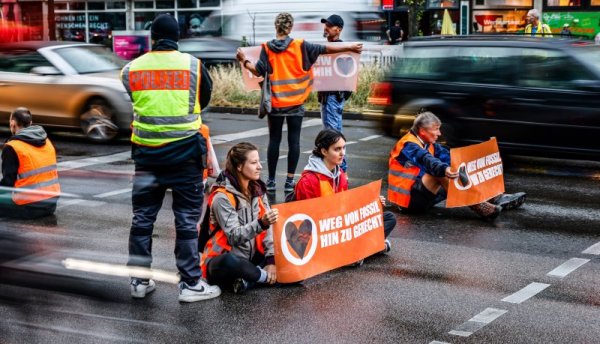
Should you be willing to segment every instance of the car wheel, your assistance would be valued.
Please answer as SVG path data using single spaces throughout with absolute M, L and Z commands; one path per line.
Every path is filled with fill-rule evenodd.
M 83 111 L 80 117 L 80 122 L 82 130 L 85 136 L 92 141 L 97 142 L 106 142 L 115 138 L 119 132 L 119 128 L 114 122 L 114 112 L 110 105 L 103 99 L 96 98 L 89 101 Z

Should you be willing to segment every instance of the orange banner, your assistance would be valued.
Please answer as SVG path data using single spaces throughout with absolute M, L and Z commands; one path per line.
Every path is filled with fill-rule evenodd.
M 504 192 L 503 166 L 496 139 L 492 137 L 489 141 L 465 147 L 451 149 L 450 153 L 452 170 L 459 170 L 460 177 L 450 181 L 448 191 L 448 196 L 446 202 L 447 208 L 465 206 L 477 204 L 487 200 Z
M 358 83 L 358 72 L 360 65 L 360 54 L 351 52 L 320 55 L 313 67 L 314 82 L 313 87 L 313 91 L 355 91 Z M 260 90 L 259 81 L 262 81 L 262 77 L 256 77 L 242 66 L 243 80 L 247 90 Z M 262 46 L 249 47 L 241 48 L 244 52 L 247 59 L 255 64 L 258 60 Z M 349 43 L 328 43 L 328 45 L 346 45 Z
M 336 268 L 350 264 L 381 251 L 384 249 L 384 238 L 382 208 L 379 197 L 381 185 L 381 180 L 363 186 L 329 196 L 313 199 L 275 205 L 272 207 L 279 209 L 279 219 L 274 226 L 274 235 L 275 258 L 278 282 L 287 283 L 296 282 Z

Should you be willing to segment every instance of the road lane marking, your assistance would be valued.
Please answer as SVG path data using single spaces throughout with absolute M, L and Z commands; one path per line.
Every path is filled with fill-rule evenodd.
M 590 261 L 590 259 L 572 258 L 567 261 L 548 273 L 547 276 L 563 278 L 572 272 L 586 263 Z
M 56 209 L 61 209 L 68 206 L 77 205 L 77 204 L 86 207 L 94 207 L 106 204 L 106 202 L 102 201 L 98 201 L 82 199 L 75 199 L 64 201 L 64 202 L 59 199 L 59 204 Z
M 132 338 L 99 333 L 77 329 L 60 326 L 40 325 L 21 321 L 9 320 L 9 322 L 25 327 L 48 331 L 53 332 L 80 335 L 96 338 L 108 341 L 119 341 L 129 343 L 147 343 L 144 341 Z
M 375 139 L 380 137 L 383 135 L 372 135 L 364 138 L 358 139 L 361 141 L 367 141 Z
M 587 250 L 582 251 L 583 254 L 600 255 L 600 242 L 599 242 L 595 244 L 586 249 Z
M 113 191 L 100 194 L 93 196 L 99 198 L 104 198 L 121 194 L 130 192 L 133 190 L 130 188 L 123 188 L 125 189 L 121 189 Z
M 454 330 L 450 331 L 449 334 L 463 337 L 467 337 L 482 328 L 496 319 L 507 312 L 507 310 L 498 309 L 494 308 L 486 308 L 486 309 L 472 318 L 466 322 L 460 325 Z
M 428 344 L 449 344 L 451 343 L 445 342 L 437 341 L 433 341 Z
M 131 151 L 126 151 L 124 152 L 118 153 L 110 155 L 95 157 L 74 160 L 64 161 L 57 164 L 59 172 L 74 169 L 76 169 L 93 165 L 102 164 L 112 163 L 113 162 L 126 160 L 131 157 Z
M 505 297 L 502 301 L 516 304 L 519 304 L 525 301 L 534 296 L 545 289 L 551 285 L 547 284 L 534 282 L 509 296 Z
M 97 318 L 105 320 L 109 320 L 117 322 L 124 322 L 144 325 L 151 326 L 162 327 L 166 327 L 170 329 L 185 330 L 186 328 L 181 326 L 141 320 L 116 317 L 90 313 L 85 313 L 72 311 L 56 309 L 52 309 L 52 312 L 77 316 L 84 317 L 88 317 Z
M 211 142 L 215 145 L 221 144 L 241 139 L 245 139 L 259 136 L 268 135 L 268 128 L 264 127 L 262 128 L 254 129 L 236 133 L 211 136 Z M 302 128 L 310 127 L 313 126 L 322 125 L 321 119 L 312 119 L 308 120 L 302 122 Z M 287 126 L 281 130 L 283 131 L 287 131 Z

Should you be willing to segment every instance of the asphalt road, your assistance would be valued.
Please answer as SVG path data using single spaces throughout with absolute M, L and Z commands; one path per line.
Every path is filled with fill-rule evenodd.
M 505 157 L 507 192 L 526 191 L 529 199 L 521 209 L 505 213 L 493 222 L 483 221 L 467 209 L 447 209 L 441 206 L 423 216 L 410 216 L 396 212 L 398 224 L 391 236 L 392 252 L 368 258 L 361 268 L 346 267 L 311 278 L 297 286 L 255 289 L 242 296 L 226 291 L 218 299 L 190 304 L 177 303 L 177 285 L 159 282 L 157 290 L 144 300 L 130 300 L 127 278 L 72 272 L 70 278 L 85 277 L 86 282 L 64 280 L 56 288 L 90 296 L 0 284 L 0 343 L 84 343 L 140 342 L 307 343 L 316 342 L 357 343 L 597 343 L 600 336 L 599 312 L 600 300 L 600 187 L 600 164 L 517 157 Z M 129 145 L 126 138 L 108 145 L 91 144 L 74 134 L 52 133 L 58 151 L 62 191 L 69 195 L 61 198 L 55 217 L 34 221 L 1 219 L 1 228 L 19 232 L 41 252 L 33 265 L 39 271 L 61 271 L 59 263 L 68 257 L 115 264 L 125 264 L 131 214 L 130 193 L 133 164 L 128 158 Z M 387 156 L 396 139 L 383 136 L 376 122 L 345 120 L 351 188 L 381 178 L 386 191 Z M 207 113 L 204 117 L 210 128 L 220 161 L 233 144 L 245 140 L 258 144 L 266 175 L 266 148 L 268 140 L 265 121 L 254 116 Z M 168 195 L 155 227 L 153 267 L 175 273 L 173 216 Z M 319 119 L 306 119 L 302 135 L 300 173 L 320 126 Z M 287 160 L 282 156 L 278 166 L 278 184 L 282 189 Z M 47 283 L 45 274 L 33 274 L 28 286 Z M 283 190 L 278 190 L 273 202 L 283 201 Z M 284 140 L 281 155 L 287 154 Z

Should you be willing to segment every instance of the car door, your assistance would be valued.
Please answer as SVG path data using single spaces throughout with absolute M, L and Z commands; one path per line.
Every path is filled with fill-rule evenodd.
M 508 106 L 498 110 L 498 116 L 502 118 L 504 126 L 509 127 L 512 132 L 513 141 L 509 142 L 513 148 L 526 151 L 537 151 L 580 154 L 600 154 L 600 92 L 598 88 L 586 87 L 584 85 L 599 84 L 598 75 L 572 57 L 559 49 L 523 48 L 519 58 L 515 59 L 515 63 L 519 68 L 519 76 L 511 95 L 512 101 Z

